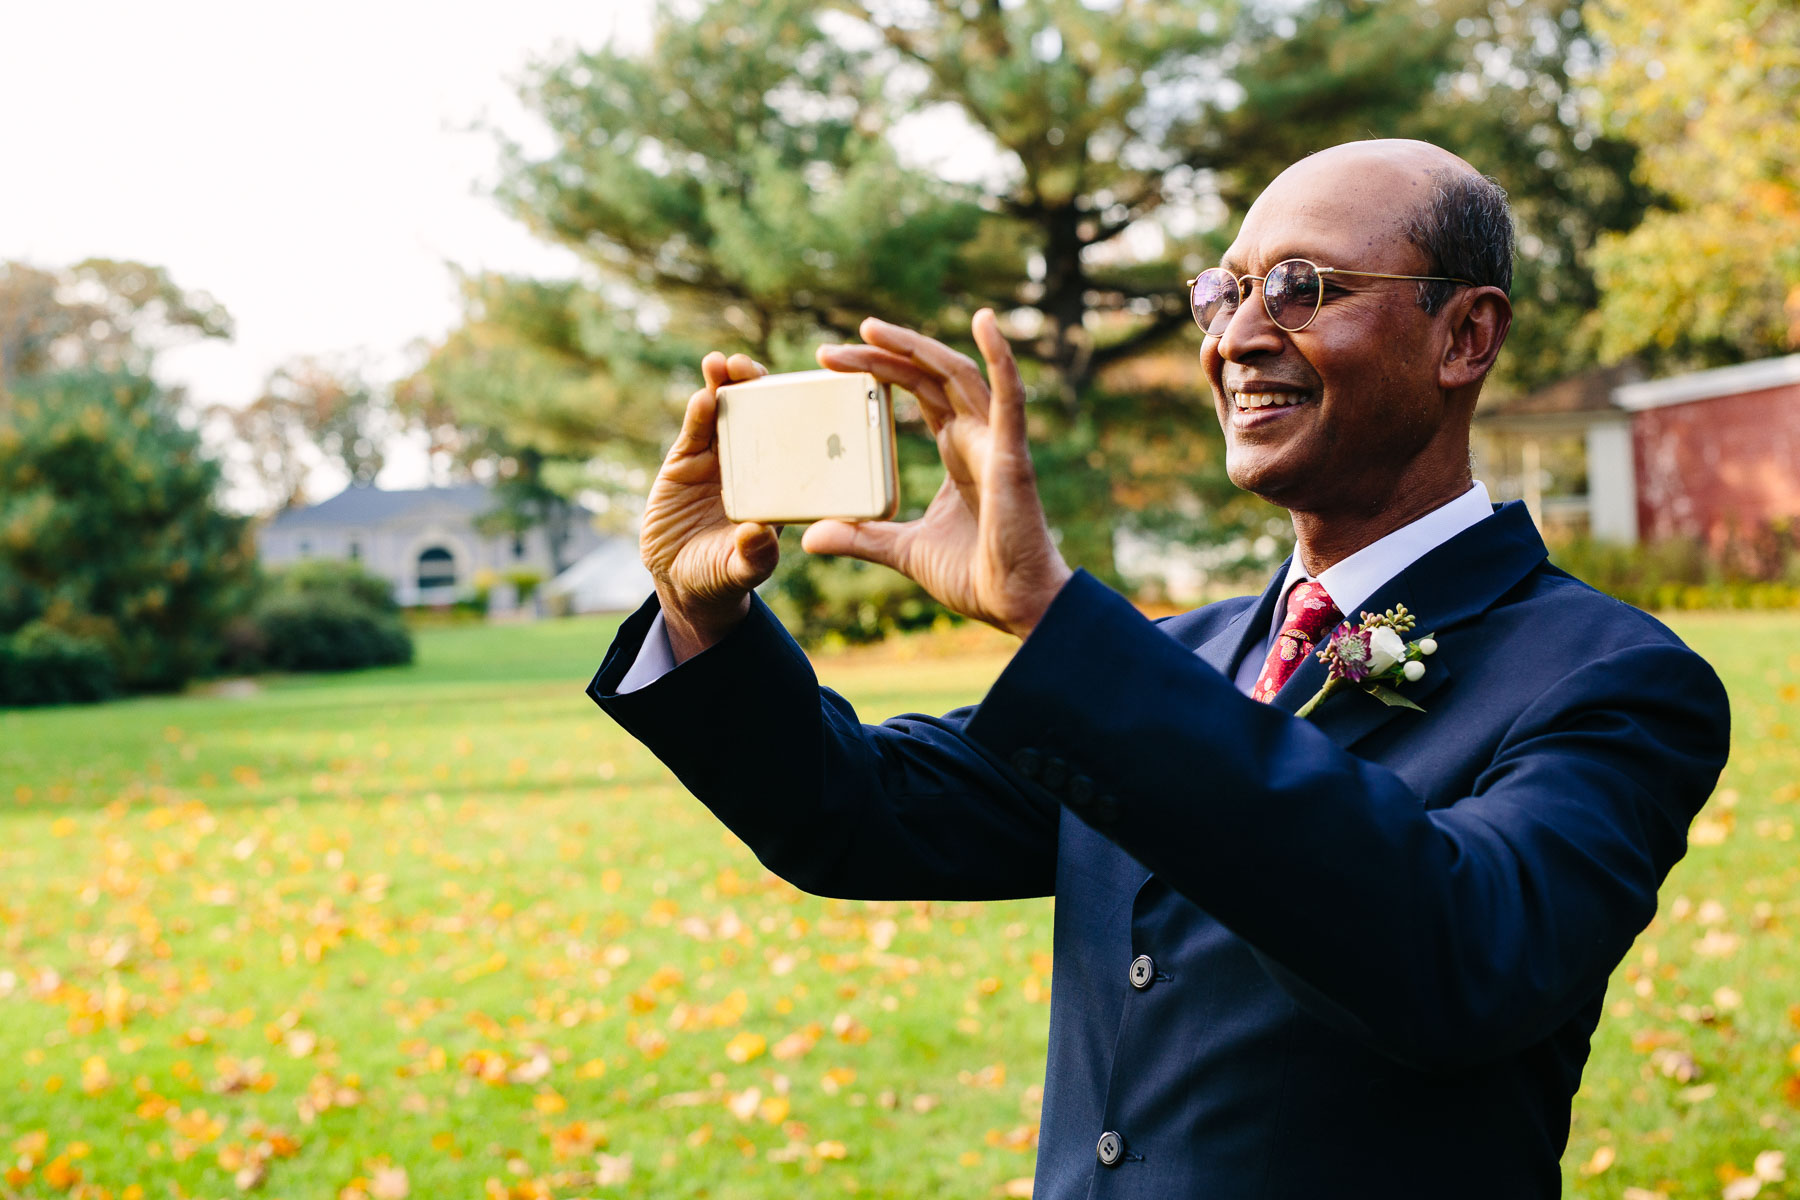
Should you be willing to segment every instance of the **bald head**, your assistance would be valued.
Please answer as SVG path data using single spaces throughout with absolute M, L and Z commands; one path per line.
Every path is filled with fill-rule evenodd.
M 1479 174 L 1472 165 L 1447 150 L 1427 142 L 1410 139 L 1371 139 L 1340 144 L 1317 152 L 1290 166 L 1282 175 L 1318 170 L 1387 171 L 1396 179 L 1407 177 L 1422 179 L 1439 170 L 1459 171 L 1472 175 Z
M 1408 270 L 1460 279 L 1510 292 L 1514 249 L 1512 221 L 1504 190 L 1462 158 L 1428 142 L 1406 139 L 1376 139 L 1335 145 L 1298 161 L 1275 178 L 1246 215 L 1246 224 L 1254 220 L 1259 208 L 1278 207 L 1290 215 L 1297 212 L 1325 226 L 1363 230 L 1368 251 L 1376 253 L 1380 240 L 1399 239 L 1423 256 Z M 1420 302 L 1427 312 L 1436 313 L 1454 288 L 1451 284 L 1420 284 Z

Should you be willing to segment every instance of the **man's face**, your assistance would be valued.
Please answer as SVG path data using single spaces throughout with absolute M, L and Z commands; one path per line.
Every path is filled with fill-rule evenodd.
M 1315 320 L 1300 332 L 1286 332 L 1269 320 L 1257 282 L 1220 336 L 1205 338 L 1202 355 L 1226 438 L 1228 475 L 1236 485 L 1284 507 L 1305 511 L 1370 513 L 1385 507 L 1449 418 L 1435 371 L 1444 345 L 1442 325 L 1419 308 L 1414 282 L 1325 275 L 1322 306 Z M 1305 258 L 1322 267 L 1404 274 L 1432 274 L 1423 253 L 1405 238 L 1405 222 L 1431 185 L 1420 172 L 1357 153 L 1326 152 L 1285 171 L 1254 204 L 1221 265 L 1237 275 L 1261 276 L 1284 258 Z

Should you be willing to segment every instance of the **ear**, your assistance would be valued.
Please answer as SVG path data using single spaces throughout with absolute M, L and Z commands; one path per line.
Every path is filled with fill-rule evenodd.
M 1509 299 L 1499 288 L 1488 286 L 1467 289 L 1454 296 L 1443 316 L 1448 324 L 1448 337 L 1439 369 L 1439 386 L 1447 391 L 1456 391 L 1479 385 L 1493 366 L 1510 328 L 1512 311 Z

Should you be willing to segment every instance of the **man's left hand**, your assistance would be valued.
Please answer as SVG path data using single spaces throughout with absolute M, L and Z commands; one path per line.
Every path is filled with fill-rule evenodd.
M 917 332 L 870 318 L 859 327 L 866 344 L 821 347 L 817 359 L 828 369 L 868 373 L 917 397 L 946 469 L 946 479 L 921 519 L 903 523 L 820 521 L 807 530 L 801 545 L 810 553 L 840 555 L 883 564 L 911 577 L 948 608 L 1025 637 L 1072 573 L 1055 546 L 1042 510 L 1026 439 L 1023 385 L 1010 349 L 990 309 L 975 315 L 971 329 L 988 368 L 988 380 L 971 359 Z

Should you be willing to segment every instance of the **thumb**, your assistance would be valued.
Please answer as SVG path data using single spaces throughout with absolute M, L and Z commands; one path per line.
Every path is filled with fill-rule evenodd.
M 810 554 L 843 556 L 876 563 L 897 569 L 905 535 L 911 523 L 887 522 L 848 522 L 832 519 L 817 521 L 807 529 L 802 538 L 802 548 Z
M 684 413 L 682 427 L 672 446 L 668 457 L 672 458 L 698 455 L 711 448 L 715 436 L 717 417 L 717 399 L 713 388 L 696 391 L 691 398 Z
M 747 522 L 736 526 L 733 532 L 734 545 L 727 568 L 733 584 L 747 590 L 753 589 L 770 577 L 779 559 L 779 542 L 776 528 L 766 524 Z

